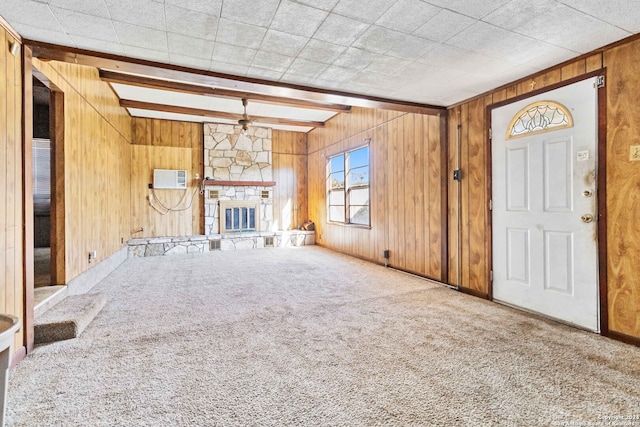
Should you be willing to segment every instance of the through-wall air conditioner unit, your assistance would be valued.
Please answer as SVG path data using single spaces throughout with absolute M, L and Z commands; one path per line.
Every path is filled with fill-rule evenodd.
M 158 169 L 154 169 L 154 178 L 153 189 L 187 189 L 187 170 L 176 170 Z

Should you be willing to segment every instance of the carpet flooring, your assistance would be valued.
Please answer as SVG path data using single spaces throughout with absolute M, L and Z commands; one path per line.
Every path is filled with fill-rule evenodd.
M 91 291 L 104 293 L 108 303 L 78 339 L 40 346 L 10 372 L 6 425 L 15 426 L 515 426 L 596 425 L 609 417 L 640 416 L 640 348 L 551 322 L 394 271 L 314 246 L 129 259 Z

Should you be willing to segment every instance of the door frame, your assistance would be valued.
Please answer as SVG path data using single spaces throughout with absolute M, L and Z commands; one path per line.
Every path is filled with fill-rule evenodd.
M 605 85 L 597 89 L 597 145 L 598 149 L 597 166 L 597 192 L 598 220 L 597 224 L 598 246 L 597 250 L 598 264 L 598 279 L 600 334 L 604 336 L 609 336 L 608 321 L 607 279 L 607 245 L 606 234 L 607 226 L 606 203 L 606 136 L 607 120 L 606 105 L 607 101 L 606 94 L 606 78 Z M 490 104 L 486 108 L 485 134 L 487 155 L 485 157 L 487 178 L 486 194 L 487 200 L 492 200 L 492 147 L 490 134 L 492 126 L 492 110 L 534 96 L 576 83 L 597 76 L 606 77 L 606 68 L 601 69 L 588 73 L 554 84 L 502 101 Z M 493 233 L 491 208 L 488 204 L 486 219 L 486 244 L 485 249 L 488 256 L 488 263 L 489 267 L 486 278 L 488 285 L 488 299 L 493 301 L 493 280 L 492 276 L 493 266 Z

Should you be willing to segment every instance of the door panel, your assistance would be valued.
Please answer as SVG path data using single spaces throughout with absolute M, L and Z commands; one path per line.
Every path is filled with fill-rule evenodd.
M 595 331 L 599 328 L 596 221 L 584 222 L 580 219 L 585 214 L 597 218 L 596 206 L 597 192 L 595 175 L 597 158 L 597 91 L 594 78 L 586 80 L 492 110 L 492 159 L 493 299 Z M 571 116 L 568 120 L 573 126 L 558 127 L 554 130 L 543 131 L 545 116 L 536 112 L 536 105 L 552 105 L 551 100 L 564 105 Z M 527 121 L 514 119 L 524 110 L 534 118 L 530 126 L 537 126 L 532 134 L 520 133 Z M 518 137 L 507 137 L 507 128 L 510 123 L 518 123 Z

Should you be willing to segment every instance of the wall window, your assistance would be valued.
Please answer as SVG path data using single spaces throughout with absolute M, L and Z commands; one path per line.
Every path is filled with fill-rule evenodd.
M 328 221 L 333 222 L 370 226 L 369 171 L 369 145 L 366 146 L 332 156 L 327 163 L 327 201 Z

